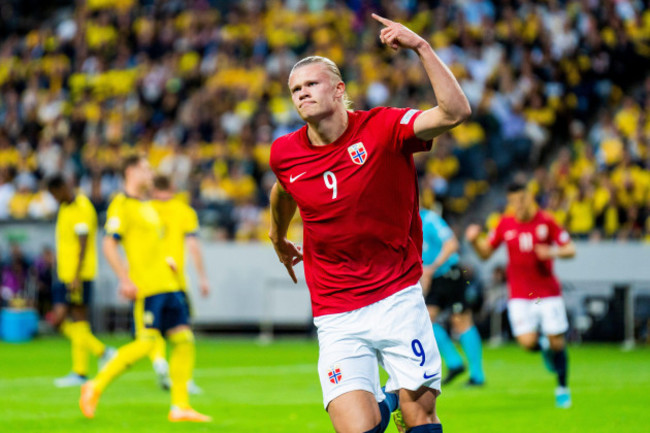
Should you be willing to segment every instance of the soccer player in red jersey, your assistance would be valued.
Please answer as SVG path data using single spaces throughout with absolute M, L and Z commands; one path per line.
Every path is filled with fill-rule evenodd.
M 568 328 L 568 324 L 565 305 L 562 298 L 560 285 L 553 272 L 553 258 L 572 258 L 575 254 L 575 247 L 567 232 L 556 223 L 552 216 L 537 208 L 531 195 L 526 189 L 524 183 L 514 182 L 508 188 L 507 197 L 509 212 L 502 216 L 496 228 L 485 238 L 479 237 L 481 229 L 479 225 L 470 225 L 466 230 L 466 237 L 481 258 L 487 260 L 503 241 L 508 248 L 509 262 L 506 270 L 509 289 L 508 313 L 512 330 L 519 344 L 529 350 L 536 351 L 543 350 L 548 366 L 558 375 L 558 386 L 556 390 L 556 406 L 566 408 L 571 406 L 570 392 L 567 386 L 568 360 L 564 335 Z M 538 327 L 547 338 L 539 339 Z
M 367 111 L 347 111 L 345 85 L 337 67 L 330 59 L 309 56 L 294 65 L 288 83 L 294 105 L 306 125 L 299 130 L 279 138 L 272 144 L 270 164 L 278 180 L 271 192 L 272 223 L 269 234 L 279 258 L 296 282 L 293 266 L 304 259 L 306 279 L 310 292 L 320 348 L 318 367 L 326 409 L 337 433 L 384 432 L 399 396 L 403 427 L 414 433 L 441 432 L 442 428 L 435 410 L 435 401 L 440 389 L 440 359 L 419 283 L 421 273 L 422 226 L 418 211 L 417 177 L 412 156 L 415 152 L 429 150 L 435 137 L 459 124 L 470 115 L 471 109 L 457 81 L 426 41 L 403 25 L 373 14 L 374 18 L 385 26 L 380 33 L 380 41 L 394 49 L 411 49 L 419 56 L 436 95 L 438 106 L 427 111 L 380 107 Z M 304 222 L 304 244 L 302 249 L 286 239 L 288 227 L 297 207 Z M 379 383 L 378 362 L 390 375 L 384 394 Z

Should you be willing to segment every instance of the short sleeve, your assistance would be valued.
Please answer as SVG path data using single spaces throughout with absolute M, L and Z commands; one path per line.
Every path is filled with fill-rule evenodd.
M 429 151 L 432 146 L 432 140 L 426 141 L 420 139 L 415 135 L 414 128 L 415 119 L 423 112 L 417 109 L 403 108 L 384 108 L 381 112 L 381 120 L 383 128 L 390 128 L 394 144 L 396 150 L 409 154 L 424 151 Z
M 90 212 L 91 212 L 88 206 L 93 206 L 89 203 L 87 204 L 82 202 L 82 204 L 78 204 L 76 208 L 76 216 L 73 228 L 76 235 L 81 236 L 88 235 L 90 231 L 90 228 L 93 223 L 93 217 Z
M 185 236 L 193 236 L 198 234 L 199 230 L 199 224 L 198 217 L 196 211 L 192 207 L 185 205 L 186 211 L 185 226 L 185 230 L 184 232 Z
M 124 201 L 118 197 L 111 202 L 107 211 L 107 217 L 105 225 L 105 230 L 106 236 L 110 236 L 118 240 L 121 240 L 126 230 L 126 226 L 128 222 L 125 218 L 123 205 Z
M 491 247 L 494 249 L 498 248 L 503 241 L 503 232 L 504 220 L 500 219 L 497 225 L 488 235 L 488 241 Z
M 549 216 L 548 222 L 550 237 L 558 246 L 563 246 L 571 242 L 571 239 L 569 233 L 557 223 L 555 219 Z

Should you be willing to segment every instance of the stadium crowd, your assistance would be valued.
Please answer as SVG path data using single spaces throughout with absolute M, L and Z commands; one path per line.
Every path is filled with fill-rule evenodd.
M 458 78 L 473 108 L 472 119 L 439 139 L 433 153 L 417 156 L 425 204 L 437 199 L 451 218 L 466 212 L 475 198 L 516 170 L 535 171 L 530 184 L 540 202 L 578 237 L 639 237 L 650 234 L 650 79 L 641 84 L 650 65 L 650 2 L 626 0 L 518 0 L 344 1 L 290 0 L 269 2 L 82 0 L 26 34 L 11 34 L 0 41 L 0 220 L 53 218 L 57 205 L 43 185 L 47 177 L 60 171 L 77 182 L 101 213 L 120 186 L 120 160 L 131 152 L 144 151 L 158 171 L 172 176 L 177 190 L 198 210 L 204 226 L 212 227 L 215 239 L 266 240 L 268 228 L 268 194 L 274 180 L 267 163 L 272 140 L 302 125 L 292 106 L 286 85 L 291 66 L 301 57 L 313 54 L 327 56 L 340 65 L 355 110 L 383 105 L 429 107 L 433 96 L 417 59 L 408 53 L 390 54 L 378 42 L 378 26 L 370 17 L 370 11 L 379 10 L 426 36 Z

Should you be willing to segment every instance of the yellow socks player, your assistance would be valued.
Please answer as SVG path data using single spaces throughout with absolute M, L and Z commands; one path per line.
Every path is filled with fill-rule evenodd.
M 72 374 L 56 380 L 54 384 L 58 387 L 77 386 L 85 382 L 88 371 L 89 352 L 99 358 L 100 366 L 108 360 L 114 353 L 114 349 L 108 348 L 92 334 L 88 321 L 77 321 L 75 322 L 65 319 L 60 326 L 61 333 L 71 341 Z
M 191 377 L 194 364 L 195 351 L 193 334 L 188 328 L 169 335 L 169 339 L 174 345 L 172 350 L 170 366 L 172 407 L 169 414 L 169 420 L 175 422 L 185 421 L 198 422 L 208 422 L 212 419 L 195 411 L 189 406 L 189 394 L 187 390 L 187 383 Z M 156 343 L 156 339 L 160 334 L 158 330 L 147 328 L 142 331 L 136 340 L 120 348 L 115 356 L 98 374 L 96 378 L 83 385 L 80 400 L 80 407 L 84 415 L 89 418 L 93 418 L 100 396 L 109 384 L 130 366 L 151 353 Z

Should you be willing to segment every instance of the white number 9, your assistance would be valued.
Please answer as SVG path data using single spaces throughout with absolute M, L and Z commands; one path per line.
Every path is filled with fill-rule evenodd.
M 334 173 L 330 171 L 326 171 L 323 175 L 325 185 L 327 188 L 332 190 L 332 199 L 336 199 L 337 197 L 337 181 L 336 177 Z

